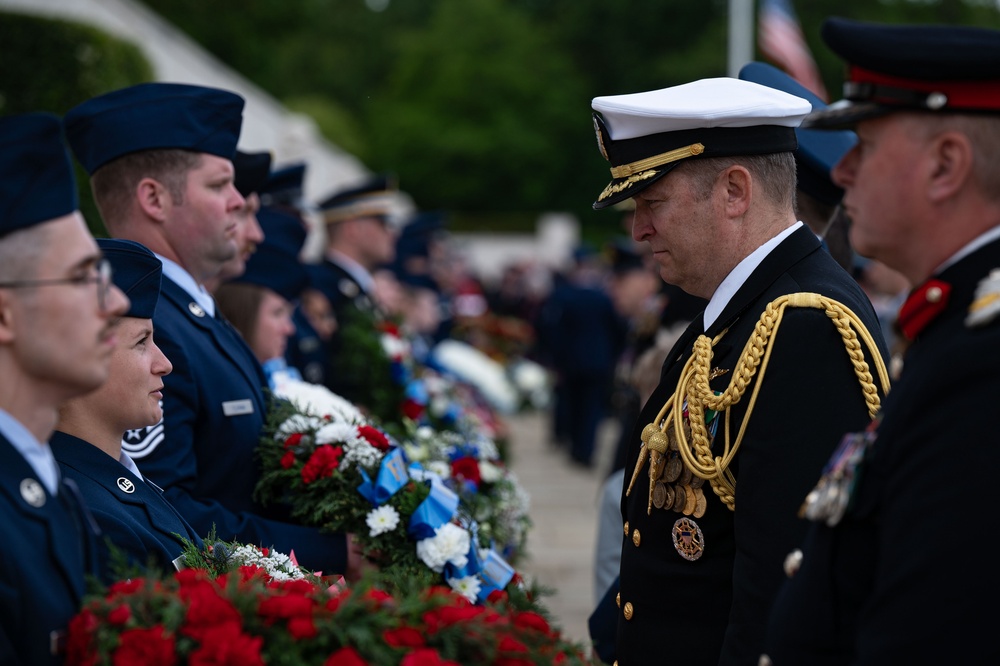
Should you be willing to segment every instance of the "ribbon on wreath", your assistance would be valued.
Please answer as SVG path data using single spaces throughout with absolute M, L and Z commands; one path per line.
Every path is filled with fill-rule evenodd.
M 408 534 L 417 541 L 434 536 L 437 528 L 449 521 L 453 518 L 458 507 L 459 499 L 457 495 L 440 481 L 439 477 L 435 476 L 430 477 L 430 491 L 428 495 L 418 506 L 410 518 L 408 529 Z
M 364 480 L 358 487 L 358 492 L 367 499 L 375 506 L 380 506 L 390 499 L 395 493 L 407 483 L 409 477 L 402 449 L 394 448 L 382 458 L 376 479 L 374 483 L 364 469 L 359 466 L 359 470 Z

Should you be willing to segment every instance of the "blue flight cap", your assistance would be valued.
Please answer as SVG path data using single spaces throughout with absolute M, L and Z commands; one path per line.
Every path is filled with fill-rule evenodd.
M 259 152 L 249 153 L 238 150 L 232 160 L 234 168 L 234 186 L 244 198 L 248 197 L 251 193 L 258 192 L 266 182 L 269 176 L 272 158 L 270 152 Z
M 379 217 L 388 221 L 392 218 L 393 205 L 398 189 L 394 178 L 387 174 L 383 174 L 372 177 L 357 186 L 334 193 L 319 203 L 319 208 L 326 224 L 336 223 L 363 217 Z
M 857 135 L 851 130 L 825 131 L 798 127 L 796 131 L 798 146 L 794 154 L 798 165 L 798 188 L 807 194 L 828 205 L 837 205 L 843 196 L 843 190 L 832 182 L 830 175 L 832 169 L 839 161 L 857 142 Z M 750 62 L 739 71 L 739 78 L 780 90 L 805 99 L 811 103 L 813 113 L 828 108 L 820 98 L 778 68 L 762 62 Z
M 303 208 L 304 182 L 306 167 L 305 163 L 300 162 L 277 169 L 272 170 L 264 183 L 258 190 L 262 206 L 280 206 L 298 209 Z
M 112 267 L 112 278 L 115 285 L 129 297 L 131 305 L 125 316 L 148 319 L 153 318 L 160 292 L 162 267 L 161 261 L 146 247 L 134 241 L 119 239 L 100 238 L 95 240 Z
M 423 289 L 432 291 L 436 293 L 440 293 L 440 288 L 437 282 L 428 275 L 408 272 L 398 264 L 394 266 L 394 272 L 400 284 L 404 287 L 415 289 Z
M 826 20 L 821 27 L 821 36 L 826 45 L 849 65 L 843 90 L 845 99 L 830 105 L 827 109 L 812 114 L 803 122 L 803 126 L 832 128 L 850 126 L 862 120 L 880 116 L 896 111 L 1000 113 L 1000 31 L 972 26 L 940 25 L 896 25 L 864 22 L 835 17 Z
M 242 122 L 243 98 L 233 92 L 200 86 L 174 83 L 145 83 L 114 91 L 88 100 L 67 111 L 64 120 L 68 141 L 76 157 L 89 174 L 115 159 L 134 152 L 158 149 L 182 149 L 232 159 L 235 154 Z
M 78 209 L 77 191 L 71 160 L 63 139 L 62 124 L 57 116 L 47 113 L 28 113 L 0 118 L 0 236 L 21 229 L 71 214 Z
M 291 214 L 274 209 L 262 208 L 257 215 L 258 221 L 264 233 L 264 239 L 247 261 L 244 273 L 232 281 L 257 285 L 270 289 L 289 301 L 294 301 L 309 284 L 310 280 L 305 268 L 300 261 L 299 255 L 307 237 L 307 229 L 299 218 Z

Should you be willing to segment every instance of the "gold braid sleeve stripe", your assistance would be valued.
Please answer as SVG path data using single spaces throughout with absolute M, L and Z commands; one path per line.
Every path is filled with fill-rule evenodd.
M 647 429 L 672 430 L 677 439 L 679 453 L 685 465 L 697 476 L 710 482 L 713 490 L 730 510 L 735 510 L 735 479 L 728 467 L 739 449 L 767 368 L 776 335 L 786 307 L 809 307 L 824 310 L 840 334 L 867 403 L 870 417 L 874 418 L 880 408 L 880 398 L 862 348 L 862 342 L 874 361 L 883 393 L 888 393 L 890 386 L 889 375 L 875 342 L 863 323 L 849 308 L 835 300 L 813 293 L 796 293 L 780 297 L 767 305 L 745 346 L 727 389 L 717 396 L 708 385 L 714 346 L 726 335 L 725 330 L 712 340 L 702 334 L 695 342 L 693 352 L 683 368 L 676 390 L 660 411 L 654 424 L 647 425 Z M 724 448 L 721 456 L 713 456 L 710 439 L 704 417 L 705 408 L 724 413 Z M 731 442 L 730 406 L 740 402 L 758 371 L 759 375 L 734 442 Z M 645 461 L 647 451 L 645 443 L 649 436 L 644 430 L 644 441 L 628 493 Z M 682 407 L 686 403 L 689 414 L 690 442 L 685 435 Z

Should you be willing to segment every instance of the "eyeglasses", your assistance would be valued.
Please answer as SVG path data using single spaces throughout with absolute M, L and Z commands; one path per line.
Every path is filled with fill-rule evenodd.
M 27 280 L 0 282 L 0 288 L 23 288 L 67 284 L 80 286 L 92 283 L 96 283 L 99 310 L 104 311 L 112 281 L 112 266 L 107 259 L 102 258 L 96 265 L 96 274 L 69 278 Z

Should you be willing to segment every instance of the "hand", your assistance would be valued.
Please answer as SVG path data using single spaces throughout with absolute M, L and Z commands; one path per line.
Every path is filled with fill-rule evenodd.
M 360 545 L 355 539 L 353 534 L 346 534 L 347 544 L 347 564 L 344 576 L 348 582 L 356 582 L 368 572 L 377 570 L 377 566 L 368 559 L 364 554 Z

